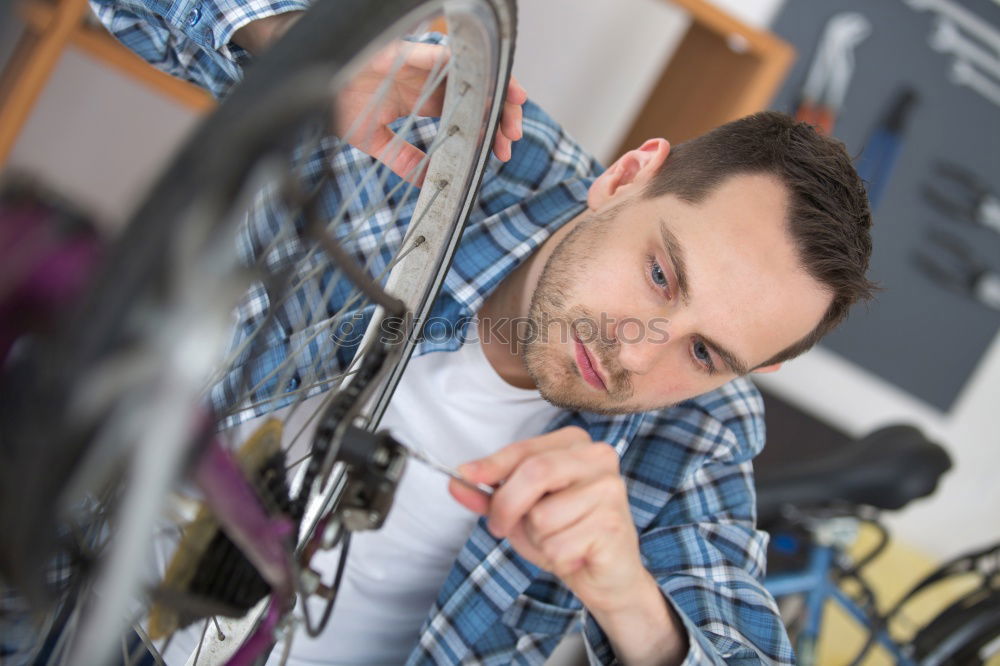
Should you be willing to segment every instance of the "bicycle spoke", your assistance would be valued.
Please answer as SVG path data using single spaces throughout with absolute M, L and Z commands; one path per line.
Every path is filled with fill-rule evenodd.
M 235 400 L 228 414 L 229 419 L 236 413 L 245 413 L 247 400 L 280 373 L 280 377 L 276 385 L 279 389 L 285 386 L 294 374 L 296 357 L 324 331 L 318 331 L 299 344 L 286 358 L 285 362 L 275 368 Z M 414 109 L 419 109 L 426 103 L 437 87 L 442 84 L 450 69 L 450 60 L 436 63 L 429 77 L 430 83 L 425 86 L 414 105 Z M 378 170 L 379 166 L 375 164 L 355 185 L 350 195 L 340 204 L 340 208 L 329 226 L 335 228 L 341 223 L 347 211 L 363 190 L 364 186 Z M 318 316 L 339 281 L 335 271 L 324 293 L 317 301 L 306 319 L 304 329 L 317 324 Z M 417 120 L 417 116 L 412 112 L 404 122 L 402 127 L 382 151 L 382 156 L 398 152 L 404 137 Z M 233 360 L 244 352 L 266 326 L 260 325 L 227 356 Z M 348 297 L 346 304 L 335 315 L 324 320 L 327 329 L 333 327 L 357 301 L 357 296 Z M 439 137 L 435 137 L 417 168 L 422 170 L 438 147 L 448 135 L 440 132 Z M 318 374 L 322 359 L 321 355 L 311 363 L 306 377 L 301 377 L 299 381 L 312 386 L 314 376 Z M 378 94 L 368 101 L 370 105 L 378 105 L 385 94 L 392 75 L 384 78 L 380 85 Z M 402 200 L 407 201 L 415 188 L 411 183 L 401 180 L 394 187 L 390 196 L 401 187 L 407 188 Z M 284 224 L 266 250 L 271 251 L 282 238 L 292 236 L 284 231 L 292 226 Z M 380 201 L 375 201 L 361 214 L 360 219 L 366 219 L 372 215 L 376 206 L 382 205 Z M 310 271 L 309 277 L 314 277 L 330 267 L 325 263 L 321 263 Z M 377 180 L 382 190 L 390 172 L 383 167 L 382 176 Z M 405 55 L 405 51 L 392 66 L 393 72 L 401 68 Z M 286 290 L 281 300 L 285 301 L 299 291 L 294 288 Z M 404 206 L 396 206 L 391 224 L 394 224 Z M 363 227 L 356 224 L 349 234 L 356 235 Z M 331 160 L 323 159 L 324 171 L 328 172 Z M 306 254 L 310 258 L 317 249 L 314 245 Z M 287 400 L 287 392 L 273 399 Z M 420 224 L 418 219 L 411 227 L 409 234 Z M 307 396 L 308 392 L 300 392 L 297 401 Z M 307 279 L 299 279 L 297 286 L 306 284 Z M 360 115 L 348 132 L 355 130 Z M 260 258 L 267 260 L 266 254 Z M 278 306 L 272 303 L 271 309 Z M 222 366 L 223 372 L 228 363 Z M 397 259 L 387 269 L 396 263 Z
M 217 638 L 220 642 L 226 640 L 226 636 L 223 631 L 220 625 L 216 616 L 212 616 L 211 619 L 214 624 L 216 631 Z
M 204 620 L 203 628 L 201 634 L 195 653 L 194 652 L 193 666 L 197 666 L 201 653 L 204 643 L 209 623 L 208 619 Z
M 408 57 L 415 45 L 402 44 L 378 76 L 365 79 L 364 90 L 376 89 L 358 117 L 344 116 L 351 145 L 364 145 L 376 156 L 366 162 L 353 147 L 331 135 L 332 104 L 324 110 L 319 88 L 304 89 L 301 98 L 273 94 L 258 116 L 252 104 L 242 107 L 248 134 L 267 127 L 267 142 L 246 135 L 248 151 L 237 169 L 209 159 L 206 169 L 234 170 L 189 195 L 179 187 L 156 186 L 143 209 L 143 220 L 173 219 L 178 227 L 158 226 L 158 260 L 150 249 L 131 265 L 150 265 L 147 271 L 136 270 L 135 305 L 125 299 L 126 291 L 102 312 L 105 321 L 126 308 L 130 318 L 122 336 L 132 347 L 117 343 L 107 354 L 80 364 L 80 373 L 104 370 L 104 390 L 88 392 L 104 404 L 90 403 L 95 420 L 113 409 L 112 418 L 99 422 L 100 451 L 123 472 L 143 471 L 122 486 L 119 479 L 106 474 L 100 487 L 126 489 L 101 498 L 73 524 L 68 541 L 86 563 L 122 562 L 122 566 L 102 566 L 93 590 L 77 585 L 82 601 L 66 606 L 69 630 L 56 641 L 53 653 L 60 662 L 75 658 L 74 648 L 89 640 L 114 654 L 120 646 L 122 664 L 143 663 L 147 651 L 159 665 L 176 632 L 152 641 L 142 616 L 123 634 L 111 621 L 133 614 L 134 604 L 173 607 L 188 624 L 193 614 L 205 619 L 193 657 L 194 663 L 216 662 L 214 645 L 225 640 L 237 647 L 249 634 L 240 623 L 202 615 L 229 607 L 211 595 L 182 597 L 188 585 L 147 575 L 146 560 L 156 569 L 169 567 L 170 557 L 201 546 L 183 537 L 200 513 L 180 504 L 163 510 L 161 499 L 172 491 L 198 498 L 199 489 L 175 488 L 173 472 L 152 470 L 153 448 L 187 454 L 184 446 L 202 434 L 189 424 L 201 424 L 204 415 L 171 400 L 175 395 L 196 393 L 199 388 L 214 401 L 219 440 L 230 451 L 240 449 L 246 428 L 224 427 L 278 408 L 288 428 L 282 446 L 289 457 L 296 456 L 332 403 L 338 414 L 352 415 L 381 391 L 379 384 L 406 349 L 393 349 L 384 369 L 374 362 L 386 357 L 387 339 L 376 335 L 385 316 L 398 314 L 385 287 L 405 278 L 401 294 L 424 307 L 443 273 L 442 263 L 454 245 L 452 225 L 470 206 L 471 198 L 456 198 L 447 182 L 476 182 L 484 160 L 482 114 L 495 116 L 496 92 L 490 93 L 498 58 L 495 44 L 474 50 L 454 48 L 450 56 L 427 64 L 425 87 L 393 89 L 397 72 L 410 76 Z M 318 50 L 321 60 L 348 64 L 335 76 L 319 65 L 332 96 L 353 71 L 369 74 L 356 66 L 365 55 L 346 53 L 333 58 L 329 40 Z M 409 141 L 425 153 L 411 165 L 412 174 L 432 173 L 423 188 L 414 184 L 412 175 L 395 179 L 385 163 L 395 164 Z M 330 470 L 313 470 L 289 479 L 296 505 L 322 486 Z M 231 314 L 238 326 L 225 349 L 209 349 L 218 330 L 196 322 L 216 322 Z M 337 495 L 328 489 L 316 494 L 320 513 L 308 506 L 301 528 L 307 532 L 317 515 L 334 509 Z M 510 29 L 455 30 L 455 44 L 488 40 L 512 31 Z M 339 443 L 335 442 L 286 466 L 301 471 L 301 462 L 311 458 L 328 466 Z M 493 12 L 479 12 L 472 0 L 453 9 L 469 22 L 494 20 Z M 465 98 L 457 76 L 473 81 L 474 105 L 453 115 L 456 100 Z M 397 110 L 401 99 L 410 106 L 383 131 L 379 109 Z M 280 661 L 288 660 L 293 635 L 287 615 L 277 626 L 288 631 Z M 170 364 L 185 371 L 180 391 L 172 388 Z M 132 544 L 155 542 L 155 557 L 146 559 Z M 126 377 L 100 363 L 120 360 L 133 373 Z M 357 338 L 343 334 L 357 313 L 371 330 L 356 324 Z M 400 38 L 399 23 L 385 24 L 386 38 Z M 243 137 L 237 132 L 205 132 L 204 137 Z M 157 359 L 149 368 L 133 364 L 137 357 Z M 101 631 L 91 640 L 93 617 L 101 618 Z M 315 488 L 303 488 L 302 479 L 316 479 Z M 196 161 L 197 151 L 185 149 L 184 158 Z M 178 447 L 150 445 L 176 439 Z M 465 55 L 489 53 L 488 62 Z M 191 361 L 175 354 L 177 348 L 189 352 Z M 136 535 L 140 518 L 145 529 L 141 540 Z M 332 391 L 348 382 L 351 393 Z M 151 488 L 145 501 L 134 492 Z M 155 415 L 157 427 L 143 428 Z M 293 127 L 304 118 L 310 122 L 306 127 Z M 463 129 L 450 132 L 453 119 Z M 166 202 L 168 193 L 183 205 Z M 411 15 L 429 16 L 425 7 Z M 289 112 L 278 108 L 287 97 Z M 105 579 L 119 572 L 121 582 Z M 128 587 L 127 601 L 117 590 Z M 442 116 L 432 121 L 419 113 Z M 425 293 L 410 287 L 424 283 Z M 130 539 L 117 538 L 127 528 Z M 80 612 L 91 604 L 95 613 Z M 329 612 L 316 620 L 321 627 Z M 166 527 L 162 518 L 178 522 Z M 162 489 L 154 482 L 167 478 Z M 442 173 L 443 163 L 454 173 Z
M 294 374 L 294 363 L 297 356 L 322 334 L 328 332 L 329 327 L 323 327 L 298 344 L 287 356 L 285 362 L 273 369 L 248 390 L 243 392 L 226 416 L 228 418 L 247 409 L 244 403 L 249 397 L 254 395 L 273 378 L 283 371 L 277 384 L 278 387 L 285 386 Z M 357 303 L 357 297 L 352 295 L 339 311 L 332 316 L 316 324 L 333 324 Z M 335 280 L 331 280 L 317 306 L 312 312 L 311 317 L 318 314 L 321 306 L 328 300 L 337 284 Z M 411 229 L 406 235 L 412 237 L 432 207 L 428 205 L 423 214 L 411 223 Z M 373 279 L 379 283 L 405 254 L 390 261 L 380 274 Z M 266 404 L 275 400 L 285 399 L 292 392 L 288 392 L 254 403 L 257 405 Z M 436 188 L 429 203 L 433 204 L 443 188 Z M 436 146 L 440 146 L 449 137 L 445 136 Z M 428 149 L 427 160 L 433 153 Z M 404 251 L 407 253 L 413 249 L 414 245 Z M 366 269 L 375 258 L 373 256 Z M 304 329 L 315 324 L 310 323 Z M 335 349 L 330 353 L 335 353 Z
M 176 633 L 173 633 L 167 637 L 157 652 L 159 653 L 154 655 L 154 657 L 157 661 L 157 666 L 162 666 L 164 663 L 162 655 L 166 653 Z
M 54 664 L 64 663 L 63 657 L 69 646 L 71 637 L 75 636 L 76 630 L 80 620 L 79 616 L 82 611 L 82 605 L 76 605 L 59 636 L 50 656 L 49 663 Z

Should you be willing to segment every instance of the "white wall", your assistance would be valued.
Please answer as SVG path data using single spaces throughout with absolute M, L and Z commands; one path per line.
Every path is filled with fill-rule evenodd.
M 568 132 L 603 163 L 608 164 L 661 72 L 689 25 L 688 15 L 663 0 L 520 0 L 519 5 L 519 28 L 515 56 L 514 73 L 533 99 L 562 124 Z
M 6 168 L 41 175 L 59 191 L 84 207 L 110 228 L 117 227 L 137 203 L 144 191 L 197 119 L 189 110 L 104 66 L 83 53 L 71 48 L 65 51 L 11 152 Z

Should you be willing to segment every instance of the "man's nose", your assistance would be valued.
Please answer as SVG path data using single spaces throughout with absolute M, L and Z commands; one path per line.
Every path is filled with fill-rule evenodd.
M 619 348 L 618 353 L 618 364 L 627 372 L 642 375 L 653 369 L 671 346 L 672 326 L 668 320 L 660 319 L 645 321 L 634 319 L 628 319 L 619 323 L 615 332 Z

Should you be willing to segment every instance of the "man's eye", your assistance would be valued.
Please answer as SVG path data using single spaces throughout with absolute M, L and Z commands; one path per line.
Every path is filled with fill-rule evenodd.
M 669 281 L 666 275 L 654 258 L 650 263 L 650 276 L 654 284 L 665 289 L 669 287 Z
M 710 351 L 703 341 L 694 341 L 692 348 L 692 352 L 696 360 L 710 372 L 714 372 L 715 368 Z

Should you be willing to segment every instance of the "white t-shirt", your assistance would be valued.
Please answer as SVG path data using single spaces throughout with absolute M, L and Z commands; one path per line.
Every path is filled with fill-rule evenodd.
M 380 665 L 402 664 L 416 643 L 420 627 L 452 565 L 479 517 L 458 504 L 447 491 L 448 478 L 411 459 L 396 492 L 394 504 L 381 530 L 353 534 L 345 573 L 330 623 L 320 637 L 310 640 L 302 630 L 297 633 L 288 664 Z M 469 342 L 457 351 L 432 353 L 411 359 L 380 425 L 405 444 L 423 450 L 441 462 L 453 466 L 491 454 L 509 444 L 541 433 L 560 410 L 542 399 L 538 391 L 515 388 L 504 381 L 490 365 L 473 331 Z M 325 573 L 324 580 L 330 584 L 340 549 L 318 554 L 312 561 Z M 179 636 L 172 642 L 170 653 L 190 654 L 198 640 Z M 321 600 L 310 603 L 311 617 L 316 621 L 326 604 Z M 282 648 L 278 645 L 268 663 L 277 663 Z M 286 424 L 286 436 L 297 431 L 293 424 Z M 310 404 L 297 411 L 308 415 Z

